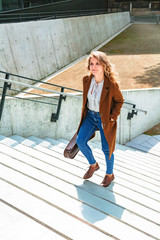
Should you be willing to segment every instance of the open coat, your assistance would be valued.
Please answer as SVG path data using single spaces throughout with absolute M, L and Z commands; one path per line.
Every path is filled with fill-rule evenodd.
M 116 140 L 117 118 L 120 113 L 120 111 L 124 101 L 123 96 L 121 92 L 117 83 L 114 83 L 110 81 L 106 76 L 104 79 L 104 83 L 101 95 L 99 110 L 100 115 L 105 136 L 109 146 L 109 147 L 110 154 L 109 159 L 114 151 Z M 83 78 L 83 102 L 82 109 L 81 118 L 77 133 L 78 133 L 87 112 L 87 96 L 93 75 L 92 74 Z M 111 118 L 115 120 L 111 122 Z

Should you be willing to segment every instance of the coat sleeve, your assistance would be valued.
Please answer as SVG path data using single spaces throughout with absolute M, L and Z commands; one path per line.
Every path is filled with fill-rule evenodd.
M 121 92 L 117 83 L 115 84 L 114 84 L 113 99 L 112 97 L 113 102 L 113 106 L 111 111 L 110 118 L 111 120 L 111 118 L 115 120 L 116 122 L 118 115 L 119 117 L 120 111 L 121 109 L 124 101 L 123 96 Z

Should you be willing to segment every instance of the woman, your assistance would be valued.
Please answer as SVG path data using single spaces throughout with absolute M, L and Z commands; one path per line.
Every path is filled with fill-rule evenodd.
M 95 171 L 99 169 L 99 166 L 94 157 L 90 148 L 87 143 L 92 136 L 94 135 L 96 130 L 100 131 L 102 147 L 102 150 L 105 156 L 106 166 L 106 173 L 101 185 L 106 188 L 114 179 L 113 169 L 114 161 L 114 155 L 113 153 L 115 148 L 117 123 L 116 121 L 119 114 L 124 101 L 122 94 L 120 90 L 116 79 L 116 75 L 111 66 L 105 53 L 98 51 L 94 51 L 89 55 L 88 60 L 88 69 L 91 73 L 83 78 L 83 102 L 81 118 L 80 124 L 77 133 L 78 135 L 77 140 L 77 144 L 79 148 L 88 161 L 90 166 L 88 170 L 85 174 L 83 178 L 88 179 L 92 176 Z

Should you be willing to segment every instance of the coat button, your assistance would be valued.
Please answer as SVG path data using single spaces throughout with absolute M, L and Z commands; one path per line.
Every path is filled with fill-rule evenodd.
M 103 115 L 101 112 L 100 116 L 102 117 Z
M 105 123 L 103 123 L 104 128 L 105 127 Z

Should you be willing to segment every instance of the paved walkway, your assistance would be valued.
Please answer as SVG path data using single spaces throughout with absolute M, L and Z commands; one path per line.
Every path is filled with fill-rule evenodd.
M 130 89 L 145 88 L 160 87 L 160 40 L 160 25 L 154 24 L 132 24 L 132 25 L 103 47 L 99 50 L 106 52 L 110 61 L 114 64 L 115 70 L 118 72 L 120 81 L 120 89 Z M 88 73 L 87 68 L 86 62 L 86 58 L 75 64 L 57 75 L 56 73 L 48 79 L 48 82 L 80 90 L 82 90 L 82 79 L 84 75 Z
M 130 146 L 137 149 L 150 153 L 151 153 L 160 157 L 160 135 L 159 135 L 150 136 L 148 135 L 143 134 L 139 136 L 127 143 L 126 142 L 126 146 Z

